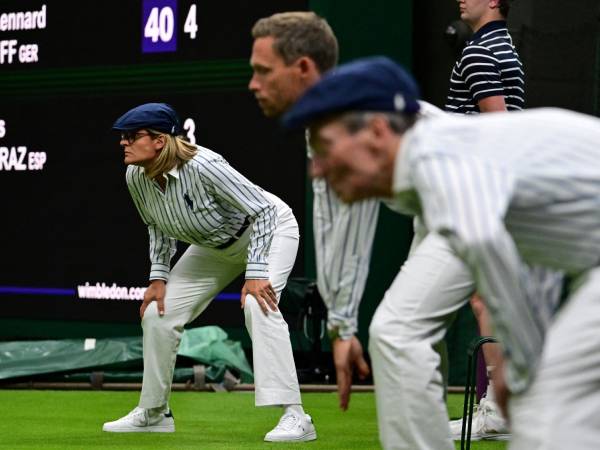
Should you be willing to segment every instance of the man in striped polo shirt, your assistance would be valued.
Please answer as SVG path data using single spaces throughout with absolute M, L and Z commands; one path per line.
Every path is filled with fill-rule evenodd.
M 547 108 L 509 114 L 482 115 L 474 118 L 451 117 L 417 120 L 417 90 L 413 80 L 401 67 L 383 58 L 361 60 L 342 66 L 309 90 L 283 119 L 287 127 L 309 126 L 315 150 L 314 176 L 325 177 L 342 200 L 350 202 L 372 197 L 392 196 L 400 209 L 423 218 L 428 229 L 445 240 L 467 267 L 486 302 L 505 353 L 506 367 L 496 371 L 496 389 L 501 405 L 508 399 L 513 435 L 510 450 L 596 449 L 600 440 L 600 213 L 600 148 L 600 119 L 564 110 Z M 562 308 L 547 324 L 548 305 L 536 288 L 537 278 L 531 278 L 525 264 L 561 271 L 569 275 Z M 421 308 L 419 315 L 440 327 L 452 305 L 448 304 L 433 312 Z M 432 379 L 420 377 L 421 391 L 408 392 L 413 409 L 432 385 Z M 414 430 L 407 428 L 404 442 L 390 442 L 386 448 L 425 448 L 420 441 L 409 440 Z M 431 419 L 429 415 L 421 418 L 425 427 Z
M 449 92 L 445 108 L 449 113 L 464 114 L 475 114 L 483 112 L 523 110 L 525 99 L 523 68 L 508 32 L 506 20 L 509 9 L 509 0 L 458 0 L 462 19 L 470 26 L 474 33 L 466 45 L 459 60 L 455 64 L 451 75 Z
M 295 261 L 299 238 L 298 226 L 291 210 L 283 201 L 252 183 L 228 164 L 222 156 L 208 149 L 191 144 L 182 138 L 179 118 L 171 106 L 161 103 L 148 103 L 132 109 L 118 119 L 112 128 L 121 132 L 120 144 L 123 148 L 127 185 L 136 208 L 148 229 L 151 266 L 148 286 L 140 311 L 143 332 L 144 368 L 142 390 L 138 407 L 122 418 L 104 424 L 103 430 L 109 432 L 175 432 L 174 420 L 168 405 L 176 356 L 184 326 L 203 312 L 217 294 L 238 276 L 245 272 L 245 282 L 240 295 L 247 329 L 252 340 L 256 406 L 278 406 L 283 408 L 283 414 L 277 426 L 263 437 L 267 441 L 307 441 L 317 439 L 311 417 L 304 413 L 287 325 L 277 305 Z M 178 240 L 191 244 L 171 270 L 170 263 Z

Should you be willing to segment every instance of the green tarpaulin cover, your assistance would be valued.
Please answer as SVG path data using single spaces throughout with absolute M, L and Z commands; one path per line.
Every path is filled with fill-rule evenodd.
M 129 368 L 137 369 L 141 366 L 143 358 L 141 337 L 124 337 L 122 338 L 88 339 L 0 342 L 0 380 L 5 380 L 37 375 L 91 370 L 122 371 Z M 224 330 L 215 326 L 210 326 L 185 330 L 181 342 L 178 354 L 208 366 L 207 377 L 218 382 L 227 368 L 240 373 L 242 382 L 253 382 L 253 374 L 240 343 L 229 340 Z

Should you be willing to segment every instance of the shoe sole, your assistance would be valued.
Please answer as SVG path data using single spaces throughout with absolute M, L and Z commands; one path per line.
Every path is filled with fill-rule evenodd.
M 477 434 L 471 436 L 471 441 L 489 440 L 492 441 L 506 441 L 510 440 L 511 434 Z M 461 436 L 452 435 L 452 439 L 455 441 L 461 441 Z
M 502 441 L 507 441 L 509 440 L 511 436 L 510 434 L 497 433 L 495 434 L 485 434 L 481 436 L 481 440 Z
M 279 439 L 280 438 L 267 438 L 265 437 L 264 441 L 267 442 L 297 442 L 312 441 L 317 439 L 316 432 L 314 431 L 310 433 L 309 433 L 298 438 L 287 439 L 283 438 Z
M 143 427 L 127 428 L 111 429 L 107 429 L 103 427 L 103 432 L 126 433 L 147 432 L 170 433 L 176 432 L 174 427 L 163 426 L 161 427 Z

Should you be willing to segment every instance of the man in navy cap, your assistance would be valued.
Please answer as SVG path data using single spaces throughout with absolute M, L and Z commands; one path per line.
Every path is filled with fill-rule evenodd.
M 412 78 L 400 67 L 384 57 L 353 62 L 328 75 L 307 92 L 283 119 L 287 127 L 309 126 L 316 153 L 313 175 L 325 177 L 341 198 L 349 202 L 376 196 L 393 197 L 400 209 L 423 218 L 430 234 L 462 261 L 486 302 L 506 358 L 506 366 L 495 372 L 498 402 L 505 407 L 509 392 L 513 437 L 510 450 L 576 448 L 593 450 L 600 439 L 600 332 L 600 272 L 598 255 L 600 251 L 600 178 L 596 169 L 600 163 L 600 120 L 556 108 L 506 114 L 491 114 L 473 118 L 447 117 L 415 121 L 417 90 Z M 442 265 L 418 250 L 411 255 L 411 259 L 428 258 L 429 266 L 421 265 L 429 280 L 418 286 L 425 297 L 412 298 L 405 293 L 417 279 L 410 259 L 392 285 L 372 321 L 370 348 L 376 385 L 381 438 L 386 449 L 433 449 L 431 436 L 441 424 L 441 405 L 430 401 L 440 397 L 436 361 L 430 342 L 442 336 L 454 311 L 466 301 L 450 295 L 433 298 L 426 295 L 437 279 L 449 276 Z M 547 308 L 555 300 L 542 290 L 526 264 L 563 271 L 570 276 L 562 308 L 553 318 Z M 437 449 L 454 448 L 440 440 Z M 436 407 L 424 411 L 423 402 Z
M 116 121 L 113 128 L 121 132 L 121 141 L 127 166 L 126 181 L 135 206 L 148 229 L 151 266 L 149 277 L 150 282 L 140 309 L 143 332 L 144 356 L 144 374 L 140 402 L 136 408 L 123 418 L 104 424 L 103 430 L 110 432 L 174 432 L 175 426 L 168 404 L 176 356 L 184 326 L 202 313 L 217 294 L 238 276 L 245 272 L 245 283 L 240 294 L 246 326 L 252 340 L 255 381 L 255 402 L 257 406 L 279 406 L 284 410 L 279 424 L 264 437 L 268 441 L 306 441 L 316 439 L 316 432 L 310 417 L 303 410 L 287 324 L 278 308 L 279 299 L 295 261 L 299 238 L 298 226 L 291 210 L 283 201 L 252 183 L 228 164 L 222 156 L 206 148 L 194 145 L 179 136 L 180 124 L 176 112 L 167 104 L 149 103 L 130 110 Z M 191 244 L 171 270 L 170 262 L 178 240 Z

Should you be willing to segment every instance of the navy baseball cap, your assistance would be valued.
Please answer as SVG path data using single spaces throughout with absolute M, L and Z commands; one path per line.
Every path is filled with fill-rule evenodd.
M 285 127 L 291 129 L 305 127 L 315 120 L 329 115 L 346 111 L 393 111 L 411 114 L 419 112 L 419 91 L 416 83 L 410 74 L 399 65 L 386 57 L 377 56 L 359 59 L 343 65 L 326 74 L 322 79 L 309 89 L 305 93 L 283 117 L 282 122 Z
M 112 129 L 122 131 L 132 131 L 144 128 L 149 128 L 169 134 L 176 135 L 180 133 L 180 122 L 176 112 L 170 105 L 163 103 L 147 103 L 138 106 L 128 111 L 114 122 Z

